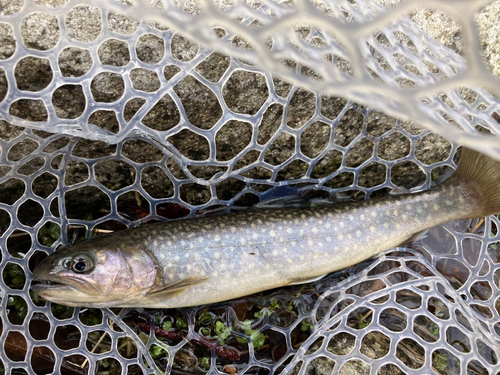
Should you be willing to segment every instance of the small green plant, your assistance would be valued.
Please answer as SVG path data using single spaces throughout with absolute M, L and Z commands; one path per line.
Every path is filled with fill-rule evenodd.
M 51 310 L 53 315 L 57 317 L 57 319 L 58 319 L 62 320 L 71 318 L 73 314 L 75 308 L 53 303 L 51 305 Z
M 162 329 L 164 330 L 168 330 L 172 328 L 172 322 L 170 320 L 166 320 L 162 325 Z
M 358 329 L 363 329 L 369 326 L 371 322 L 366 319 L 362 319 L 364 318 L 363 314 L 358 314 L 359 321 L 358 325 Z
M 167 350 L 159 345 L 153 344 L 150 348 L 149 352 L 153 359 L 158 359 L 163 356 L 167 354 Z
M 187 327 L 187 325 L 182 318 L 178 317 L 176 319 L 176 327 L 179 329 L 186 329 Z
M 269 308 L 273 310 L 275 310 L 275 311 L 280 309 L 280 305 L 279 305 L 278 301 L 273 299 L 273 300 L 270 301 Z
M 149 337 L 147 334 L 141 331 L 141 332 L 138 333 L 138 336 L 140 340 L 141 340 L 144 345 L 147 344 Z
M 220 345 L 224 345 L 227 339 L 231 333 L 231 328 L 226 326 L 225 324 L 219 321 L 217 321 L 215 327 L 215 332 L 217 336 L 218 342 L 219 340 Z
M 439 178 L 439 172 L 436 170 L 434 170 L 431 175 L 431 178 L 433 182 L 437 182 Z
M 447 356 L 446 354 L 442 354 L 434 353 L 433 363 L 433 367 L 437 370 L 441 372 L 443 372 L 448 368 L 447 361 Z
M 210 358 L 208 357 L 200 357 L 202 358 L 198 358 L 198 366 L 206 371 L 207 370 L 210 368 Z
M 263 316 L 271 316 L 273 312 L 273 311 L 268 308 L 262 308 L 261 310 L 253 314 L 257 318 L 261 318 Z
M 110 364 L 107 358 L 105 358 L 101 360 L 98 360 L 98 365 L 101 367 L 106 368 L 110 367 Z
M 39 229 L 38 235 L 38 239 L 40 243 L 44 246 L 50 247 L 59 239 L 61 232 L 60 226 L 52 222 L 48 222 Z
M 312 322 L 308 319 L 304 319 L 301 323 L 301 331 L 305 332 L 310 331 L 312 330 L 313 326 Z
M 98 309 L 88 308 L 90 309 L 84 309 L 86 310 L 80 312 L 79 317 L 83 324 L 90 326 L 96 325 L 101 323 L 102 321 L 102 315 Z
M 29 291 L 29 294 L 31 299 L 35 305 L 40 305 L 42 304 L 39 296 L 33 292 L 31 291 Z
M 25 274 L 23 270 L 19 265 L 12 263 L 8 263 L 5 268 L 3 272 L 3 278 L 8 285 L 11 286 L 24 285 L 25 279 Z
M 24 319 L 26 316 L 28 311 L 26 302 L 25 301 L 22 297 L 16 296 L 9 296 L 8 300 L 7 301 L 7 306 L 9 309 L 9 314 L 11 309 L 15 309 L 15 310 L 17 317 L 22 318 Z
M 251 327 L 252 321 L 250 320 L 245 320 L 241 325 L 242 328 L 245 333 L 245 334 L 249 335 L 253 345 L 254 349 L 258 350 L 259 349 L 265 344 L 266 336 L 262 333 L 257 330 L 252 329 Z M 242 343 L 246 343 L 246 339 L 238 339 L 238 341 Z

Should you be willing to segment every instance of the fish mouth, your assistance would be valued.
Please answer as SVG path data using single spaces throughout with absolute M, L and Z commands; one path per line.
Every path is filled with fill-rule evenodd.
M 39 292 L 57 290 L 74 290 L 74 288 L 70 285 L 50 280 L 44 280 L 34 279 L 31 288 L 35 293 L 39 294 Z

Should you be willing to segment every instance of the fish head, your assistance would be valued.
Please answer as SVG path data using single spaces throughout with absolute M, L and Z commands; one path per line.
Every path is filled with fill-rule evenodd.
M 36 281 L 41 283 L 32 285 L 31 289 L 42 298 L 60 304 L 71 306 L 104 307 L 123 306 L 127 303 L 145 296 L 156 284 L 159 271 L 149 253 L 139 245 L 127 246 L 112 239 L 104 236 L 95 238 L 73 245 L 61 248 L 38 264 L 33 273 Z

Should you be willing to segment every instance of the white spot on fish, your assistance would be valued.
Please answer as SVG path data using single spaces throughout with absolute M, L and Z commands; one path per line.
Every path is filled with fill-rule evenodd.
M 296 241 L 292 241 L 291 244 L 292 246 L 296 246 L 297 242 L 296 244 Z
M 376 230 L 375 226 L 370 226 L 370 230 L 373 234 L 374 232 L 375 234 Z
M 201 256 L 199 253 L 195 253 L 194 256 L 195 260 L 200 260 Z
M 422 212 L 423 214 L 423 209 L 421 207 L 417 207 L 417 213 L 421 214 Z
M 329 222 L 325 224 L 325 226 L 328 230 L 331 226 L 331 222 L 330 224 Z
M 393 215 L 398 216 L 399 216 L 399 212 L 396 210 L 394 210 L 393 213 Z
M 371 214 L 373 217 L 377 216 L 377 213 L 374 209 L 371 213 Z
M 361 237 L 362 234 L 360 230 L 357 230 L 356 232 L 356 236 L 359 237 Z
M 408 216 L 405 214 L 403 214 L 402 217 L 404 221 L 408 220 Z
M 292 234 L 293 232 L 292 228 L 287 228 L 287 232 L 288 234 Z
M 269 233 L 271 237 L 275 237 L 276 234 L 275 231 L 272 231 Z
M 433 207 L 434 210 L 437 211 L 440 209 L 440 208 L 438 204 L 434 204 Z
M 174 257 L 174 261 L 179 261 L 180 260 L 180 256 L 179 255 L 175 255 Z
M 350 221 L 354 221 L 354 216 L 353 215 L 349 215 L 348 217 Z
M 389 223 L 387 222 L 386 221 L 383 225 L 385 229 L 388 229 L 389 227 Z
M 401 229 L 401 225 L 398 223 L 395 224 L 396 229 Z
M 342 235 L 344 234 L 339 234 L 338 237 L 341 241 L 342 240 L 344 236 Z
M 213 239 L 214 239 L 215 242 L 219 242 L 221 240 L 221 236 L 217 235 L 215 235 Z
M 450 206 L 454 203 L 452 201 L 448 200 L 445 201 L 445 202 L 447 206 Z
M 272 255 L 276 257 L 277 255 L 278 257 L 278 253 L 279 254 L 277 250 L 273 250 Z
M 312 231 L 315 235 L 316 234 L 320 231 L 315 227 L 312 229 Z
M 331 236 L 328 236 L 325 238 L 327 242 L 331 242 L 332 238 Z
M 308 239 L 307 244 L 308 242 L 308 245 L 312 246 L 314 243 L 312 239 Z
M 215 252 L 214 255 L 214 257 L 215 259 L 219 259 L 220 257 L 220 253 L 219 252 Z
M 156 241 L 153 241 L 153 246 L 157 247 L 158 245 L 158 241 L 154 240 Z
M 253 239 L 256 239 L 260 236 L 258 234 L 254 232 L 252 236 Z

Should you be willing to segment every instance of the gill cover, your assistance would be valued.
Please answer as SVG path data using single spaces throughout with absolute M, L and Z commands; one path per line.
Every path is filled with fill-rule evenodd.
M 161 274 L 150 254 L 137 244 L 118 247 L 113 235 L 91 239 L 59 250 L 42 261 L 34 270 L 35 279 L 44 283 L 32 286 L 33 291 L 49 301 L 75 306 L 115 306 L 124 301 L 130 302 L 142 297 L 147 294 L 153 289 L 157 289 L 157 283 L 161 278 Z

